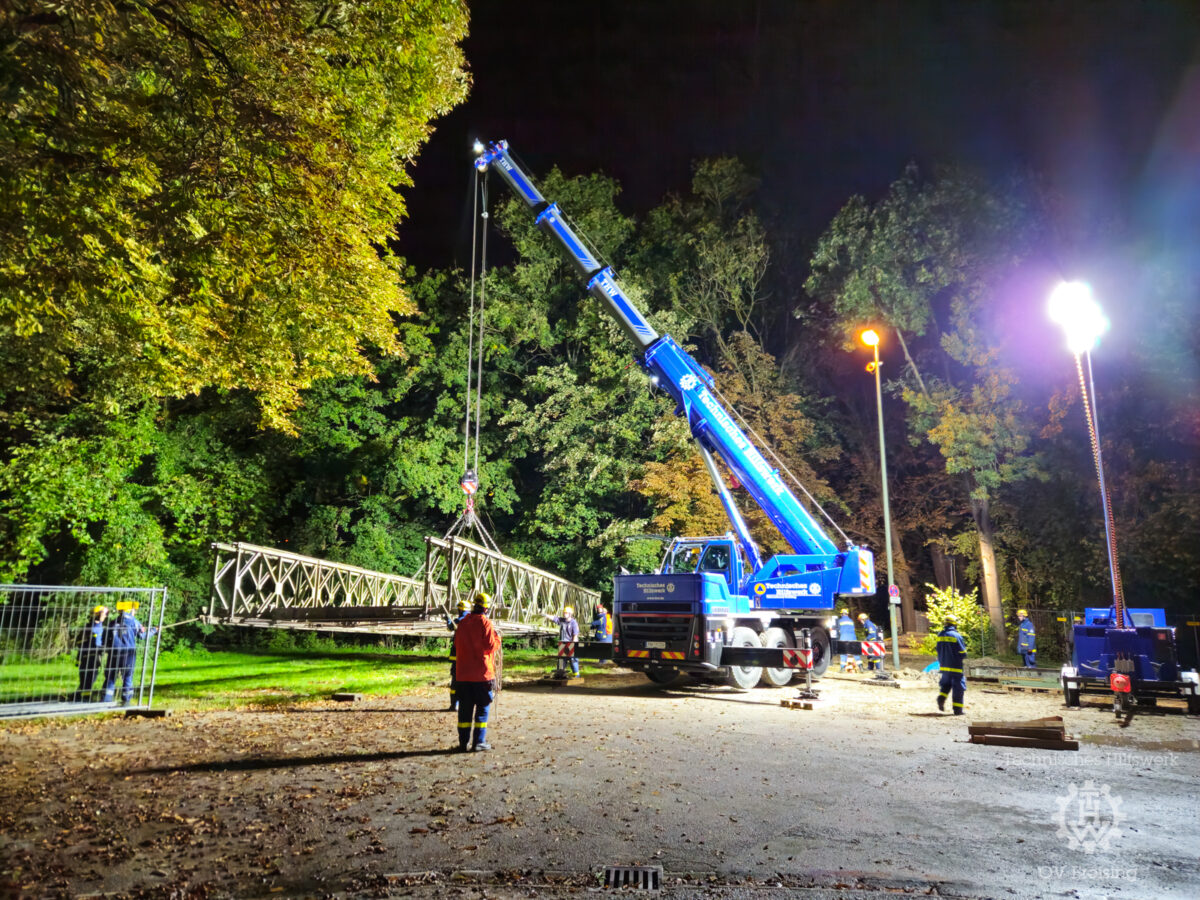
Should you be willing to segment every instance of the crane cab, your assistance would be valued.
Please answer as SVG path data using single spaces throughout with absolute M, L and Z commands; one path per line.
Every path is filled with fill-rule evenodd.
M 659 572 L 664 575 L 691 574 L 717 575 L 724 581 L 729 594 L 739 594 L 744 571 L 744 562 L 731 534 L 720 537 L 675 538 L 666 550 Z

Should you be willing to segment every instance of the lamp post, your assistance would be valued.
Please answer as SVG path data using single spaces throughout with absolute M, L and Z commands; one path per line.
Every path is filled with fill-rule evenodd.
M 1069 349 L 1074 355 L 1098 479 L 1102 504 L 1116 624 L 1120 628 L 1124 627 L 1124 601 L 1117 554 L 1114 522 L 1104 474 L 1095 400 L 1095 391 L 1090 352 L 1099 338 L 1109 328 L 1109 323 L 1093 296 L 1090 286 L 1083 282 L 1061 282 L 1051 293 L 1048 306 L 1049 317 L 1063 328 Z M 1082 357 L 1087 359 L 1087 374 L 1085 379 Z
M 894 670 L 899 671 L 900 663 L 898 643 L 897 608 L 899 601 L 898 592 L 894 593 L 893 561 L 886 454 L 880 372 L 881 363 L 878 348 L 880 340 L 879 334 L 874 329 L 866 329 L 860 336 L 862 342 L 873 349 L 874 361 L 867 365 L 867 372 L 874 372 L 876 392 L 879 436 L 882 492 L 882 505 L 885 534 L 890 630 L 892 641 Z

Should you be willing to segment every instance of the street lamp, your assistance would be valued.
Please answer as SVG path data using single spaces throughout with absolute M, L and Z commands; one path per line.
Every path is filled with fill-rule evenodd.
M 1109 323 L 1093 296 L 1090 286 L 1082 281 L 1061 282 L 1051 293 L 1048 306 L 1049 317 L 1063 328 L 1069 349 L 1074 355 L 1099 483 L 1103 511 L 1115 617 L 1117 627 L 1124 627 L 1124 601 L 1117 554 L 1114 522 L 1104 475 L 1097 414 L 1095 407 L 1095 391 L 1090 352 L 1100 337 L 1109 327 Z M 1087 361 L 1086 380 L 1082 360 L 1084 356 Z
M 867 365 L 867 371 L 874 373 L 876 391 L 880 452 L 883 518 L 884 522 L 890 623 L 890 628 L 893 650 L 894 671 L 899 671 L 900 665 L 897 618 L 898 592 L 895 587 L 893 572 L 893 562 L 888 485 L 880 372 L 881 363 L 878 348 L 880 341 L 880 335 L 873 329 L 867 329 L 861 333 L 860 338 L 864 344 L 872 348 L 874 356 L 873 362 Z

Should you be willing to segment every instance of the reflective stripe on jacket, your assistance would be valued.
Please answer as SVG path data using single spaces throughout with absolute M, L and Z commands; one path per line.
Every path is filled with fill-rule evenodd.
M 602 612 L 598 612 L 592 621 L 592 629 L 598 636 L 606 638 L 611 637 L 613 633 L 613 627 L 611 614 L 606 611 Z
M 456 679 L 459 682 L 483 682 L 493 680 L 495 676 L 494 658 L 501 645 L 500 638 L 489 618 L 484 613 L 472 613 L 463 618 L 456 628 L 454 639 L 454 647 Z
M 1018 632 L 1018 650 L 1022 652 L 1032 652 L 1036 651 L 1036 635 L 1033 623 L 1027 618 L 1021 621 Z
M 966 652 L 965 641 L 953 625 L 948 625 L 939 634 L 937 640 L 937 654 L 940 671 L 944 673 L 962 673 Z

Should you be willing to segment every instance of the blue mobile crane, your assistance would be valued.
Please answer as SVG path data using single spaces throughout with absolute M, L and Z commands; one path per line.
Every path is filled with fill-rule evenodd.
M 532 211 L 539 229 L 553 237 L 583 280 L 589 293 L 604 306 L 635 345 L 638 360 L 654 384 L 676 400 L 676 413 L 686 418 L 733 529 L 722 536 L 676 538 L 668 545 L 660 570 L 648 575 L 615 575 L 613 661 L 645 673 L 654 683 L 669 683 L 682 673 L 747 689 L 760 682 L 781 687 L 810 662 L 813 676 L 823 674 L 838 643 L 831 638 L 831 617 L 838 595 L 872 596 L 876 589 L 872 551 L 849 543 L 839 549 L 722 405 L 712 377 L 668 335 L 659 335 L 625 294 L 611 268 L 601 264 L 565 220 L 557 204 L 547 201 L 510 153 L 506 140 L 476 147 L 475 166 L 480 173 L 495 170 Z M 794 551 L 764 560 L 715 463 L 718 457 L 771 520 Z M 858 644 L 846 649 L 858 655 Z

